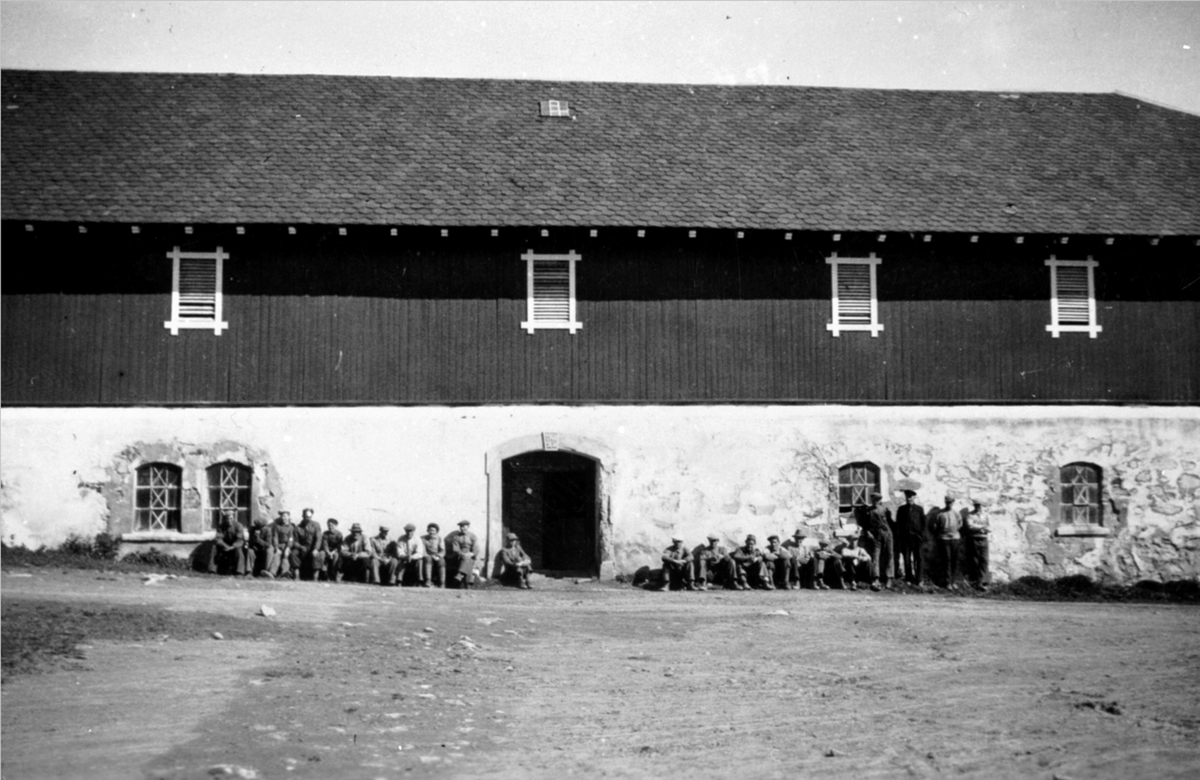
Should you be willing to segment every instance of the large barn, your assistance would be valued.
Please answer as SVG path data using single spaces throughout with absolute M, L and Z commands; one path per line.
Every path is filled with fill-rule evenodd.
M 235 507 L 244 519 L 305 507 L 367 528 L 469 519 L 494 553 L 505 530 L 520 532 L 538 570 L 617 576 L 653 562 L 675 533 L 695 543 L 714 532 L 731 544 L 746 534 L 837 533 L 875 488 L 894 504 L 908 488 L 929 506 L 949 492 L 989 513 L 995 578 L 1082 573 L 1113 581 L 1197 577 L 1200 559 L 1200 117 L 1118 94 L 1010 93 L 392 78 L 4 71 L 2 79 L 3 401 L 3 541 L 55 545 L 69 534 L 119 533 L 124 545 L 186 551 L 211 534 L 218 509 Z

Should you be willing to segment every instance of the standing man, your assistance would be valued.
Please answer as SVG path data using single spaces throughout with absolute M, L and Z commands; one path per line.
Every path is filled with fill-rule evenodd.
M 962 535 L 970 541 L 968 568 L 971 585 L 978 589 L 986 591 L 989 578 L 989 546 L 990 520 L 982 510 L 982 503 L 977 499 L 972 499 L 973 510 L 963 516 Z
M 338 521 L 330 517 L 327 522 L 327 530 L 322 533 L 318 555 L 319 563 L 318 567 L 328 582 L 339 582 L 341 577 L 341 551 L 344 539 L 343 535 L 338 529 Z
M 242 526 L 237 520 L 235 511 L 228 509 L 221 510 L 217 533 L 212 545 L 207 568 L 208 573 L 234 573 L 238 576 L 244 576 L 246 572 L 244 550 L 245 540 Z
M 891 527 L 892 519 L 890 510 L 880 506 L 883 496 L 878 492 L 872 492 L 870 496 L 871 506 L 863 515 L 864 519 L 861 536 L 861 540 L 871 559 L 871 590 L 878 592 L 881 588 L 881 577 L 885 585 L 890 587 L 893 560 Z
M 369 540 L 370 557 L 369 562 L 369 584 L 389 585 L 393 578 L 394 571 L 393 562 L 389 554 L 390 544 L 388 537 L 390 528 L 380 525 L 377 536 Z
M 321 567 L 319 550 L 321 545 L 322 530 L 319 524 L 313 519 L 314 511 L 310 508 L 304 508 L 302 512 L 302 521 L 296 528 L 291 557 L 291 562 L 294 578 L 301 578 L 307 580 L 317 580 Z
M 698 546 L 693 552 L 694 572 L 697 589 L 706 590 L 710 584 L 733 589 L 737 588 L 736 566 L 724 547 L 719 545 L 719 536 L 711 534 L 707 536 L 707 544 Z
M 427 525 L 427 534 L 421 537 L 425 553 L 420 562 L 420 577 L 422 587 L 429 588 L 432 580 L 439 588 L 445 585 L 445 547 L 440 535 L 440 527 L 435 522 Z
M 368 539 L 364 535 L 360 524 L 356 523 L 351 525 L 350 533 L 343 541 L 340 558 L 341 562 L 341 569 L 344 579 L 359 582 L 369 579 L 371 568 L 371 546 Z
M 403 585 L 406 579 L 414 583 L 419 582 L 421 563 L 425 552 L 424 543 L 415 535 L 416 525 L 409 523 L 404 526 L 404 533 L 391 546 L 391 558 L 390 563 L 391 575 L 390 584 L 397 585 Z
M 672 536 L 672 545 L 665 549 L 661 557 L 662 563 L 662 578 L 664 591 L 681 588 L 691 591 L 696 590 L 694 572 L 691 557 L 683 545 L 683 538 L 679 536 Z
M 895 547 L 895 573 L 899 577 L 902 563 L 905 578 L 914 585 L 919 585 L 926 575 L 924 571 L 922 549 L 926 528 L 926 518 L 923 508 L 915 502 L 916 492 L 912 490 L 904 490 L 905 502 L 897 511 L 896 515 L 894 543 Z
M 945 506 L 933 517 L 932 528 L 936 540 L 942 579 L 941 585 L 952 590 L 957 589 L 957 584 L 960 577 L 960 540 L 961 516 L 953 510 L 955 499 L 948 493 L 944 498 Z
M 501 570 L 498 578 L 504 583 L 511 583 L 515 581 L 518 587 L 524 589 L 531 589 L 529 578 L 531 572 L 532 562 L 521 546 L 518 535 L 511 532 L 506 535 L 506 544 L 501 554 Z
M 744 590 L 752 587 L 768 590 L 775 590 L 768 575 L 761 550 L 756 547 L 757 541 L 755 535 L 747 535 L 744 545 L 738 548 L 731 554 L 736 565 L 739 589 Z
M 480 552 L 480 546 L 477 537 L 469 531 L 470 521 L 463 519 L 458 524 L 458 530 L 450 533 L 445 539 L 446 555 L 446 572 L 447 584 L 453 583 L 457 587 L 468 590 L 474 583 L 476 562 Z

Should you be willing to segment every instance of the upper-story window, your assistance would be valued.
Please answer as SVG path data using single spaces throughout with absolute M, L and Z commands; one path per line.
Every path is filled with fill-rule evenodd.
M 832 321 L 826 327 L 836 337 L 843 331 L 869 331 L 872 337 L 877 337 L 884 327 L 879 321 L 876 276 L 876 268 L 882 261 L 872 253 L 866 258 L 841 258 L 835 254 L 826 260 L 831 269 L 832 305 Z
M 1050 269 L 1050 294 L 1051 322 L 1045 327 L 1056 339 L 1064 332 L 1087 332 L 1092 339 L 1103 329 L 1097 322 L 1094 271 L 1098 264 L 1089 256 L 1087 260 L 1060 260 L 1053 256 L 1044 262 Z
M 156 531 L 160 530 L 181 531 L 181 505 L 180 501 L 181 469 L 173 465 L 160 463 L 150 463 L 136 469 L 135 504 L 135 527 L 137 531 Z
M 568 101 L 558 100 L 547 100 L 540 102 L 540 116 L 547 117 L 570 117 L 570 110 Z
M 252 473 L 249 467 L 230 461 L 209 466 L 205 471 L 207 487 L 206 515 L 210 528 L 218 528 L 222 510 L 235 511 L 238 520 L 246 527 L 250 527 L 251 489 Z
M 875 492 L 881 492 L 880 469 L 872 462 L 853 462 L 840 467 L 838 474 L 839 513 L 843 515 L 854 514 L 858 508 L 870 506 L 870 495 Z
M 566 329 L 573 334 L 583 326 L 577 319 L 576 304 L 576 283 L 575 266 L 582 258 L 572 250 L 566 254 L 536 254 L 530 250 L 521 257 L 527 263 L 527 319 L 520 324 L 531 335 L 536 329 Z
M 172 335 L 178 335 L 179 329 L 210 329 L 218 336 L 229 324 L 223 320 L 223 263 L 229 256 L 219 247 L 213 252 L 184 252 L 177 246 L 167 256 L 173 261 L 173 276 L 171 302 L 171 319 L 163 323 L 170 330 Z
M 1060 524 L 1057 529 L 1058 535 L 1086 535 L 1105 532 L 1103 523 L 1102 486 L 1102 469 L 1095 464 L 1076 462 L 1061 467 L 1059 471 L 1059 516 Z

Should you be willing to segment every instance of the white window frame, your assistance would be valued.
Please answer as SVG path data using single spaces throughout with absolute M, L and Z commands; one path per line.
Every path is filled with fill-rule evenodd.
M 537 254 L 528 249 L 521 257 L 526 262 L 527 284 L 527 319 L 520 324 L 530 335 L 539 329 L 566 329 L 572 335 L 582 328 L 582 324 L 577 317 L 576 282 L 575 267 L 582 257 L 573 250 L 566 254 Z M 562 262 L 566 264 L 569 281 L 569 297 L 568 314 L 566 319 L 546 319 L 537 317 L 536 308 L 537 289 L 535 283 L 535 262 Z
M 1050 302 L 1051 312 L 1051 323 L 1045 326 L 1054 338 L 1059 338 L 1062 332 L 1086 332 L 1094 340 L 1103 329 L 1097 322 L 1097 309 L 1096 305 L 1094 271 L 1098 264 L 1090 255 L 1086 260 L 1061 260 L 1052 255 L 1044 264 L 1050 268 L 1051 294 Z M 1061 324 L 1060 319 L 1060 303 L 1058 285 L 1058 269 L 1065 266 L 1070 267 L 1083 267 L 1087 269 L 1087 298 L 1088 324 Z
M 825 261 L 831 268 L 832 314 L 832 322 L 827 324 L 827 328 L 836 338 L 844 331 L 869 331 L 875 339 L 885 327 L 879 322 L 876 268 L 882 261 L 872 252 L 867 258 L 855 257 L 840 257 L 835 253 Z M 869 269 L 870 291 L 870 323 L 851 323 L 843 321 L 840 306 L 838 287 L 838 269 L 841 264 L 850 265 L 866 265 Z
M 229 327 L 227 322 L 223 320 L 223 262 L 230 257 L 219 245 L 215 252 L 184 252 L 177 246 L 166 255 L 173 261 L 173 273 L 171 303 L 171 319 L 164 322 L 164 327 L 170 330 L 172 335 L 178 335 L 180 329 L 202 329 L 211 330 L 218 336 Z M 213 260 L 214 286 L 214 316 L 210 318 L 182 317 L 181 308 L 187 304 L 180 295 L 181 260 Z
M 548 100 L 542 102 L 541 109 L 542 116 L 549 117 L 570 117 L 569 102 L 560 100 Z

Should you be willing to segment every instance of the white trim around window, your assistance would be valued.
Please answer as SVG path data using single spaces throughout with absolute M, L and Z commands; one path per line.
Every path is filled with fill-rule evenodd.
M 1051 323 L 1045 326 L 1054 338 L 1059 338 L 1062 332 L 1084 332 L 1094 339 L 1104 329 L 1097 322 L 1097 312 L 1095 295 L 1094 270 L 1099 264 L 1089 256 L 1087 260 L 1060 260 L 1053 255 L 1044 264 L 1050 268 L 1051 295 L 1050 299 Z
M 831 266 L 832 310 L 832 322 L 827 324 L 827 328 L 836 338 L 844 331 L 869 331 L 872 337 L 877 337 L 884 327 L 879 321 L 876 275 L 876 268 L 882 261 L 872 253 L 866 258 L 841 258 L 835 253 L 825 261 Z
M 583 326 L 577 319 L 575 264 L 581 260 L 581 256 L 572 250 L 566 254 L 535 254 L 531 249 L 521 256 L 527 266 L 527 319 L 520 324 L 530 335 L 539 329 L 565 329 L 573 335 Z
M 177 246 L 166 255 L 173 261 L 173 275 L 171 301 L 171 319 L 164 322 L 164 327 L 170 330 L 172 335 L 178 335 L 180 329 L 209 329 L 219 336 L 228 326 L 228 322 L 223 321 L 223 263 L 229 256 L 218 246 L 215 252 L 184 252 Z

